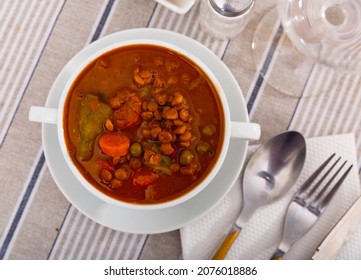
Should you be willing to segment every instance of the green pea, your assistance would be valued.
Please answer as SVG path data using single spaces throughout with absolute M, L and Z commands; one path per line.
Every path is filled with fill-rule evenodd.
M 203 134 L 207 136 L 211 136 L 215 133 L 216 129 L 215 125 L 211 124 L 207 125 L 203 128 Z
M 188 165 L 192 163 L 194 156 L 189 150 L 183 150 L 180 155 L 179 161 L 181 165 Z
M 208 143 L 204 142 L 200 143 L 199 143 L 196 148 L 198 150 L 196 151 L 200 153 L 204 153 L 208 151 L 209 151 L 210 147 Z
M 130 155 L 131 153 L 132 157 L 137 158 L 141 156 L 143 151 L 142 150 L 142 145 L 139 143 L 133 143 L 130 148 Z

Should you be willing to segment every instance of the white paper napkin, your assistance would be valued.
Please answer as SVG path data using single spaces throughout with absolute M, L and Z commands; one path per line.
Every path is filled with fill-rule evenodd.
M 269 259 L 278 245 L 282 236 L 284 215 L 295 191 L 313 172 L 323 162 L 334 153 L 355 166 L 344 182 L 331 203 L 314 227 L 300 240 L 296 243 L 285 256 L 285 259 L 310 259 L 318 245 L 326 235 L 361 193 L 361 187 L 358 172 L 355 138 L 353 134 L 331 136 L 312 138 L 306 140 L 307 145 L 306 160 L 303 170 L 294 188 L 282 198 L 271 204 L 258 209 L 243 229 L 225 259 L 241 259 L 256 260 Z M 184 259 L 209 259 L 226 235 L 241 209 L 242 199 L 242 174 L 225 198 L 214 208 L 199 219 L 186 226 L 180 230 Z M 344 246 L 338 258 L 347 259 L 361 259 L 361 224 Z M 251 146 L 248 153 L 248 159 L 257 147 Z

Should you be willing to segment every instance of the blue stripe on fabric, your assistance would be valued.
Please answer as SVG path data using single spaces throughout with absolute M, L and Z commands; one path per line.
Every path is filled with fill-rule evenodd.
M 38 162 L 35 169 L 28 186 L 18 208 L 18 209 L 7 234 L 0 250 L 0 259 L 2 260 L 4 257 L 10 244 L 13 237 L 17 228 L 18 224 L 21 219 L 23 215 L 28 202 L 30 198 L 34 188 L 36 184 L 40 173 L 44 165 L 45 161 L 45 157 L 43 151 Z
M 64 0 L 63 4 L 55 20 L 51 30 L 47 39 L 45 42 L 45 43 L 37 60 L 32 72 L 28 80 L 24 90 L 21 94 L 21 97 L 18 104 L 16 108 L 13 116 L 8 127 L 7 128 L 3 138 L 0 143 L 0 150 L 6 138 L 12 124 L 14 120 L 16 114 L 19 108 L 25 94 L 31 81 L 36 69 L 37 69 L 39 62 L 46 47 L 53 31 L 55 27 L 60 15 L 62 12 L 64 5 L 65 7 L 66 0 Z
M 228 40 L 228 41 L 225 48 L 224 47 L 224 51 L 221 57 L 221 60 L 223 60 L 229 45 L 231 40 Z
M 153 9 L 151 16 L 150 16 L 147 24 L 146 27 L 149 27 L 151 21 L 154 15 L 156 8 L 157 10 L 158 4 L 159 3 L 156 3 Z
M 267 72 L 275 52 L 280 39 L 283 32 L 283 28 L 282 24 L 280 24 L 274 37 L 266 58 L 266 59 L 262 67 L 259 75 L 256 82 L 255 87 L 254 87 L 249 100 L 247 104 L 247 109 L 249 114 L 250 113 L 253 107 L 255 101 L 258 95 L 260 89 L 264 81 L 264 76 L 265 76 Z
M 137 257 L 137 261 L 138 260 L 140 259 L 140 255 L 141 256 L 146 244 L 149 237 L 149 236 L 147 233 L 144 241 L 145 242 L 143 242 L 141 250 L 140 249 L 139 253 Z
M 105 24 L 111 11 L 114 4 L 115 0 L 109 0 L 104 11 L 99 23 L 97 27 L 91 40 L 91 42 L 93 42 L 99 39 L 100 35 L 103 30 Z

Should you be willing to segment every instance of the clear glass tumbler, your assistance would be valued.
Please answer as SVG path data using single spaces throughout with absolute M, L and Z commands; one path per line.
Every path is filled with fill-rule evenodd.
M 257 66 L 261 68 L 264 63 L 265 51 L 269 45 L 270 26 L 279 26 L 279 43 L 277 51 L 277 70 L 283 71 L 282 75 L 263 73 L 266 81 L 281 92 L 298 97 L 299 93 L 289 91 L 291 87 L 289 83 L 302 83 L 307 80 L 306 72 L 316 65 L 328 68 L 332 71 L 347 73 L 361 73 L 361 0 L 278 0 L 277 6 L 267 12 L 257 26 L 252 43 L 253 52 Z M 285 77 L 285 73 L 291 78 L 286 81 L 278 77 Z M 285 34 L 288 38 L 283 38 L 281 34 Z

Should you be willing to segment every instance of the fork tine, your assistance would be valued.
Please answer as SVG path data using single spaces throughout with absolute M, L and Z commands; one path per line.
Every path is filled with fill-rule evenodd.
M 296 194 L 296 198 L 298 196 L 302 196 L 302 194 L 304 194 L 306 190 L 310 187 L 313 182 L 318 176 L 329 162 L 335 155 L 335 153 L 334 153 L 315 171 L 314 172 L 304 183 L 299 189 Z
M 336 176 L 346 163 L 346 160 L 343 165 L 340 167 L 336 173 L 329 181 L 326 185 L 317 196 L 314 201 L 311 205 L 310 210 L 318 215 L 322 213 L 325 209 L 328 204 L 332 199 L 339 188 L 353 167 L 353 165 L 350 166 L 344 173 L 341 178 L 337 181 L 333 187 L 329 192 L 324 198 L 323 200 L 320 200 L 321 195 L 322 196 L 321 192 L 323 193 L 334 179 Z M 318 206 L 316 205 L 319 204 Z
M 317 195 L 314 200 L 313 204 L 315 205 L 325 192 L 328 188 L 339 173 L 345 165 L 347 161 L 345 161 L 334 174 L 325 185 Z M 336 165 L 334 164 L 330 169 L 329 171 Z
M 326 178 L 333 169 L 337 164 L 340 161 L 341 157 L 339 157 L 335 163 L 327 170 L 323 176 L 307 194 L 306 194 L 304 199 L 306 200 L 310 198 L 315 192 Z M 325 190 L 325 187 L 322 192 L 322 194 Z M 338 170 L 336 174 L 337 176 L 337 173 L 341 170 Z M 328 184 L 332 183 L 330 182 L 330 180 Z M 335 178 L 335 175 L 334 176 Z

